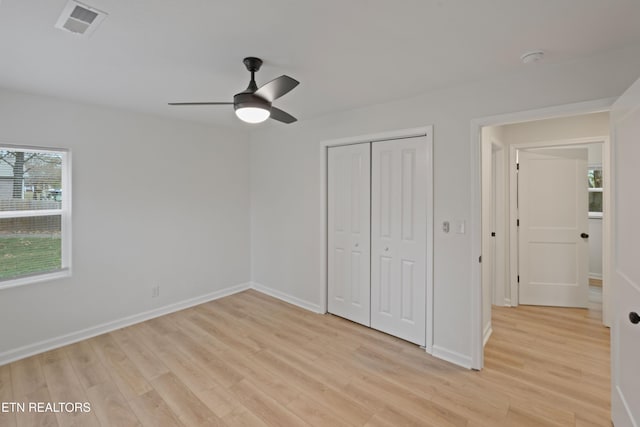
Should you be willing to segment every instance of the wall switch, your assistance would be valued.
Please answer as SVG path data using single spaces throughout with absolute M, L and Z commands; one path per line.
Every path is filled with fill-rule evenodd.
M 155 285 L 157 286 L 152 287 L 152 298 L 154 298 L 159 297 L 160 293 L 160 289 L 159 285 Z
M 456 220 L 455 223 L 455 232 L 458 234 L 465 234 L 466 222 L 465 220 Z
M 450 229 L 450 222 L 448 221 L 444 221 L 442 227 L 443 232 L 445 233 L 449 233 Z

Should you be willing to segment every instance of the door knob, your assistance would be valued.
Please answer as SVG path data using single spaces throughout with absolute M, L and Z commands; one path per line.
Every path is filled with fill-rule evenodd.
M 639 313 L 634 312 L 630 312 L 629 315 L 629 319 L 632 324 L 636 324 L 640 323 L 640 315 L 637 314 Z
M 584 239 L 588 239 L 589 238 L 589 234 L 585 233 L 581 233 L 580 237 Z
M 387 253 L 389 251 L 389 247 L 385 247 L 384 251 L 385 250 Z
M 359 247 L 359 244 L 357 243 L 356 242 L 354 246 L 357 248 Z

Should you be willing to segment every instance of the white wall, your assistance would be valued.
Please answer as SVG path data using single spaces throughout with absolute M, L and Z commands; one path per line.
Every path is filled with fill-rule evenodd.
M 504 143 L 508 145 L 515 144 L 555 141 L 569 139 L 587 138 L 597 136 L 609 136 L 609 112 L 604 112 L 560 118 L 541 120 L 527 122 L 501 126 Z M 589 161 L 591 164 L 591 157 Z
M 602 218 L 589 218 L 589 264 L 589 277 L 592 278 L 602 279 L 603 271 L 603 223 Z
M 71 278 L 0 290 L 0 358 L 19 348 L 167 305 L 250 281 L 249 244 L 249 156 L 248 135 L 218 130 L 205 126 L 123 111 L 65 102 L 49 98 L 0 90 L 0 142 L 41 146 L 70 148 L 72 152 L 73 210 L 73 274 Z M 160 285 L 160 297 L 151 299 L 151 287 Z
M 497 76 L 462 86 L 438 90 L 409 99 L 330 115 L 289 126 L 274 125 L 251 136 L 252 280 L 282 293 L 318 306 L 326 284 L 321 283 L 320 182 L 320 142 L 324 140 L 434 124 L 434 293 L 434 348 L 440 355 L 470 365 L 471 345 L 471 266 L 480 254 L 472 253 L 470 234 L 442 233 L 441 228 L 442 221 L 465 220 L 468 225 L 471 214 L 470 137 L 471 119 L 498 114 L 615 96 L 623 92 L 640 74 L 640 47 L 618 51 L 568 64 L 537 64 L 532 67 L 524 67 L 516 74 Z M 403 65 L 399 65 L 398 72 L 401 76 Z

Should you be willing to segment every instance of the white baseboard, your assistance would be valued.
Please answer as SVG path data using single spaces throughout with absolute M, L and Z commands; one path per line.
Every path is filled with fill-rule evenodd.
M 602 288 L 591 286 L 589 288 L 589 302 L 596 303 L 601 303 L 603 302 L 602 293 Z
M 601 273 L 591 273 L 591 271 L 588 275 L 589 279 L 595 279 L 602 280 L 603 276 Z
M 200 296 L 174 303 L 138 314 L 133 315 L 60 336 L 38 342 L 0 353 L 0 366 L 31 356 L 71 344 L 141 322 L 201 304 L 227 296 L 244 291 L 251 288 L 251 283 L 248 282 L 216 291 Z
M 307 310 L 320 314 L 324 314 L 320 306 L 298 298 L 285 293 L 268 287 L 259 283 L 255 282 L 251 282 L 251 288 L 255 290 L 288 303 L 292 304 Z
M 511 303 L 511 299 L 509 298 L 505 298 L 504 303 L 504 307 L 511 307 L 512 305 Z
M 433 348 L 432 356 L 436 357 L 468 369 L 471 369 L 472 365 L 472 361 L 470 356 L 464 355 L 454 351 L 446 349 L 436 345 L 434 345 Z
M 491 322 L 489 322 L 486 326 L 483 333 L 483 347 L 485 346 L 493 332 Z

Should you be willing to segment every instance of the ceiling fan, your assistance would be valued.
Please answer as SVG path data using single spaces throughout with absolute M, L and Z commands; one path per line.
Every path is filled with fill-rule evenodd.
M 272 80 L 258 88 L 254 78 L 255 74 L 260 68 L 263 62 L 261 59 L 254 57 L 248 57 L 243 60 L 244 65 L 251 74 L 251 79 L 248 88 L 234 96 L 233 102 L 189 102 L 169 103 L 169 105 L 233 105 L 237 116 L 242 120 L 249 123 L 259 123 L 265 121 L 270 117 L 275 120 L 288 124 L 297 121 L 297 119 L 284 111 L 272 106 L 272 102 L 284 95 L 296 87 L 300 82 L 288 76 L 283 75 Z

